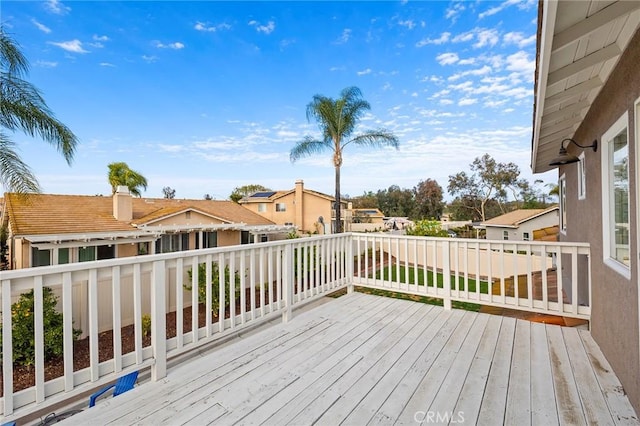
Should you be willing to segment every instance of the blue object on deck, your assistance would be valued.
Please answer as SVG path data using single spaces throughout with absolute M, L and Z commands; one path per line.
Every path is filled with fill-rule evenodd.
M 98 397 L 99 397 L 109 390 L 114 388 L 113 397 L 117 396 L 134 388 L 138 375 L 138 371 L 133 372 L 119 378 L 115 383 L 101 389 L 95 393 L 90 396 L 89 407 L 93 407 Z

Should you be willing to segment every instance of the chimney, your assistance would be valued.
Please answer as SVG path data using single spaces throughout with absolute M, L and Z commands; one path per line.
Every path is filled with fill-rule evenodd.
M 113 196 L 113 215 L 117 221 L 131 221 L 133 217 L 132 204 L 132 197 L 129 190 L 127 186 L 117 186 L 116 191 Z
M 298 228 L 303 230 L 305 229 L 303 221 L 304 216 L 303 213 L 303 193 L 304 187 L 303 180 L 299 179 L 295 183 L 295 194 L 294 198 L 295 208 L 295 214 L 294 223 Z

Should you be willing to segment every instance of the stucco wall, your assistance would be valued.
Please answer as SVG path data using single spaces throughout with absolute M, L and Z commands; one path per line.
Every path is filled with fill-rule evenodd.
M 608 194 L 603 197 L 601 178 L 601 166 L 602 144 L 595 153 L 590 149 L 585 149 L 586 199 L 578 201 L 577 190 L 577 164 L 560 167 L 559 175 L 565 174 L 567 187 L 567 235 L 560 235 L 560 241 L 586 241 L 591 243 L 592 263 L 592 334 L 615 371 L 637 412 L 640 412 L 640 354 L 638 304 L 638 260 L 637 246 L 638 226 L 636 215 L 638 201 L 636 184 L 637 162 L 634 104 L 640 97 L 640 73 L 637 68 L 640 63 L 640 30 L 634 36 L 617 67 L 595 101 L 574 137 L 579 144 L 589 144 L 596 139 L 601 143 L 602 135 L 627 111 L 629 115 L 628 139 L 629 143 L 630 219 L 631 279 L 625 278 L 603 262 L 603 238 L 602 203 L 607 201 Z M 570 145 L 568 152 L 578 156 L 582 150 Z

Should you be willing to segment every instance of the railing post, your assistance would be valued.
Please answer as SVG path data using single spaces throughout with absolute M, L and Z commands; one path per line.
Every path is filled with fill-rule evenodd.
M 350 233 L 345 237 L 347 242 L 347 253 L 346 266 L 347 274 L 346 272 L 348 282 L 347 283 L 347 293 L 350 294 L 354 292 L 354 286 L 353 282 L 354 278 L 354 261 L 355 263 L 353 246 L 354 244 L 354 238 L 352 233 Z
M 3 323 L 2 336 L 3 337 L 2 344 L 3 354 L 2 352 L 3 378 L 3 408 L 2 412 L 4 416 L 13 415 L 13 357 L 12 332 L 11 289 L 11 283 L 8 279 L 1 282 L 2 302 L 2 319 Z
M 166 282 L 165 261 L 155 261 L 152 266 L 151 287 L 151 314 L 152 322 L 151 341 L 153 356 L 155 361 L 151 369 L 151 381 L 158 381 L 166 376 L 166 368 L 167 364 L 166 347 Z
M 285 307 L 283 311 L 282 321 L 285 323 L 290 321 L 292 317 L 293 289 L 293 264 L 294 266 L 293 257 L 293 248 L 292 250 L 293 243 L 287 243 L 284 248 L 283 265 L 283 298 L 285 303 Z
M 448 240 L 443 240 L 442 252 L 443 256 L 443 268 L 442 272 L 443 276 L 443 288 L 444 292 L 443 301 L 443 305 L 445 310 L 452 310 L 451 295 L 451 279 L 450 250 L 450 244 Z

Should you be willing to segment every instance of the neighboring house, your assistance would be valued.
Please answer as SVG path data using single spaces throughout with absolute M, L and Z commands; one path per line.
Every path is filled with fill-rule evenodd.
M 540 2 L 532 150 L 532 167 L 535 174 L 558 168 L 560 199 L 560 242 L 590 242 L 591 269 L 586 262 L 578 268 L 579 275 L 591 274 L 592 285 L 591 320 L 591 333 L 619 378 L 636 411 L 640 413 L 640 293 L 639 289 L 640 195 L 640 1 L 580 2 L 563 0 Z M 582 286 L 585 281 L 579 278 L 577 285 Z
M 335 198 L 326 194 L 304 188 L 303 180 L 296 180 L 294 189 L 277 191 L 265 191 L 257 192 L 240 200 L 239 204 L 249 210 L 277 224 L 295 226 L 300 233 L 330 234 L 334 228 L 333 219 L 335 215 L 333 209 Z M 347 224 L 351 221 L 346 202 L 342 202 L 342 220 Z M 342 228 L 348 230 L 347 225 Z
M 6 194 L 2 218 L 8 233 L 8 269 L 15 269 L 159 253 L 232 245 L 282 238 L 293 228 L 280 226 L 229 201 L 162 199 L 133 198 L 126 187 L 119 187 L 113 197 L 65 195 L 31 194 L 27 197 L 12 193 Z
M 486 231 L 486 240 L 511 240 L 530 241 L 534 239 L 534 231 L 544 228 L 551 227 L 559 223 L 559 206 L 553 206 L 546 209 L 518 209 L 483 222 L 481 225 Z
M 346 231 L 357 232 L 371 232 L 380 231 L 385 230 L 384 215 L 378 208 L 363 208 L 355 209 L 347 208 L 351 211 L 352 219 L 350 226 L 344 230 Z M 352 203 L 348 203 L 349 208 Z

